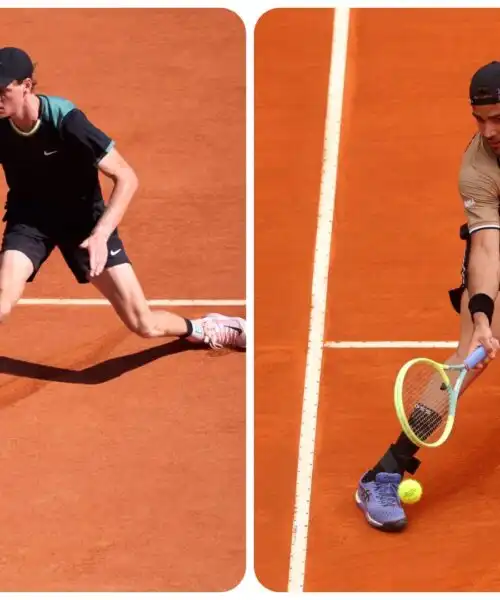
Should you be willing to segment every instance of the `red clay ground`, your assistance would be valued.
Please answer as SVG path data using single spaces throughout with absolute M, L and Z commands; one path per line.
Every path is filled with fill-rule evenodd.
M 146 342 L 127 332 L 109 307 L 21 307 L 2 331 L 0 393 L 0 458 L 1 588 L 7 591 L 221 591 L 238 585 L 245 568 L 245 354 L 230 353 L 217 358 L 205 350 L 180 351 L 179 343 Z M 25 47 L 37 61 L 40 92 L 68 97 L 87 113 L 90 119 L 116 139 L 118 147 L 139 173 L 141 188 L 120 229 L 126 245 L 149 299 L 245 299 L 245 30 L 235 14 L 222 10 L 106 10 L 2 9 L 3 44 Z M 57 253 L 27 290 L 27 298 L 75 298 L 98 297 L 92 286 L 77 286 Z M 202 315 L 206 307 L 173 309 L 187 316 Z M 220 310 L 244 316 L 244 308 L 234 307 Z
M 458 284 L 463 250 L 457 231 L 464 218 L 457 190 L 457 173 L 461 154 L 475 128 L 467 104 L 468 78 L 478 66 L 498 57 L 494 34 L 500 25 L 499 10 L 406 10 L 352 9 L 325 340 L 456 340 L 458 321 L 448 302 L 447 289 Z M 399 430 L 392 405 L 392 385 L 399 365 L 418 352 L 444 360 L 447 350 L 324 350 L 305 584 L 305 591 L 499 591 L 500 583 L 492 550 L 500 530 L 495 501 L 500 492 L 499 461 L 494 450 L 497 434 L 495 405 L 498 374 L 492 366 L 462 401 L 454 437 L 441 449 L 422 453 L 425 463 L 418 476 L 424 487 L 424 500 L 409 510 L 410 527 L 402 536 L 387 536 L 368 527 L 352 498 L 360 474 L 375 462 Z M 256 493 L 255 565 L 260 582 L 271 589 L 285 590 L 287 583 L 313 257 L 333 11 L 316 9 L 267 12 L 256 30 L 256 203 Z M 276 344 L 276 329 L 285 340 Z

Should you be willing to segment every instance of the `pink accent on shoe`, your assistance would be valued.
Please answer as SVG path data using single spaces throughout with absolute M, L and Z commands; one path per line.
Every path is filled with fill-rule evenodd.
M 241 349 L 246 348 L 246 324 L 245 320 L 238 317 L 229 317 L 216 313 L 212 313 L 195 322 L 202 324 L 204 335 L 204 342 L 214 349 L 229 348 L 237 348 Z

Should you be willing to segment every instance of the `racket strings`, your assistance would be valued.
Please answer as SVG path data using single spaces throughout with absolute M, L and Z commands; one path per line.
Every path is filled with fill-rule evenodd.
M 421 440 L 426 441 L 440 426 L 443 420 L 444 415 L 440 414 L 433 409 L 417 402 L 408 419 L 410 427 Z
M 450 391 L 440 372 L 428 364 L 417 363 L 411 367 L 406 375 L 403 387 L 403 401 L 408 422 L 413 432 L 420 440 L 431 442 L 439 438 L 445 425 L 449 410 Z

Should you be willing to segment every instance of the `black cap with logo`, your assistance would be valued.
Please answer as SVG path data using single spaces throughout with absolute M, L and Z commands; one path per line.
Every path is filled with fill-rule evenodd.
M 494 61 L 479 68 L 473 76 L 470 83 L 469 92 L 469 97 L 471 105 L 483 105 L 500 103 L 500 62 Z
M 10 47 L 0 48 L 0 86 L 4 87 L 15 81 L 21 81 L 27 78 L 32 77 L 34 68 L 32 61 L 28 54 L 24 51 L 18 48 Z

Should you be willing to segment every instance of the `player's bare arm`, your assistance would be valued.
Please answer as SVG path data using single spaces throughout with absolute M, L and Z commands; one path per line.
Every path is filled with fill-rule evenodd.
M 471 237 L 471 249 L 469 261 L 468 282 L 468 289 L 470 297 L 481 293 L 486 294 L 495 300 L 498 294 L 500 283 L 500 229 L 482 229 L 473 233 Z M 477 314 L 479 317 L 482 313 Z
M 95 231 L 101 232 L 109 237 L 113 230 L 119 225 L 138 187 L 138 178 L 134 170 L 114 147 L 98 164 L 99 171 L 112 180 L 114 185 L 106 210 L 96 226 Z
M 500 266 L 500 215 L 499 188 L 496 171 L 498 168 L 495 156 L 488 147 L 488 140 L 483 135 L 474 141 L 466 150 L 459 180 L 459 188 L 467 221 L 469 251 L 468 256 L 466 288 L 468 295 L 468 315 L 473 325 L 473 331 L 469 342 L 467 354 L 473 352 L 477 346 L 484 345 L 490 359 L 494 357 L 499 344 L 493 337 L 491 329 L 495 304 L 499 288 Z M 485 104 L 474 108 L 487 123 L 490 108 Z M 480 126 L 490 132 L 490 124 Z M 476 368 L 482 368 L 483 362 Z
M 494 228 L 490 229 L 481 229 L 471 234 L 471 248 L 469 260 L 468 279 L 469 307 L 474 325 L 474 331 L 469 349 L 471 353 L 478 345 L 482 344 L 488 352 L 490 358 L 494 358 L 499 345 L 497 340 L 493 336 L 491 330 L 491 321 L 493 316 L 494 302 L 498 294 L 500 283 L 500 230 Z
M 120 223 L 138 187 L 138 179 L 135 171 L 114 147 L 109 153 L 104 156 L 98 164 L 99 171 L 112 180 L 114 185 L 105 211 L 97 223 L 91 235 L 80 245 L 89 251 L 90 269 L 90 277 L 97 277 L 104 271 L 108 254 L 107 242 L 110 236 Z

